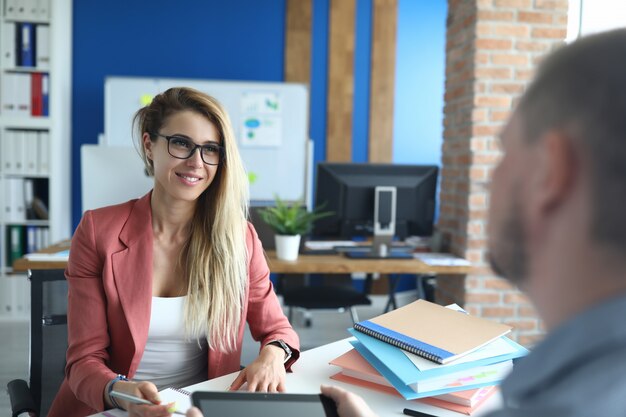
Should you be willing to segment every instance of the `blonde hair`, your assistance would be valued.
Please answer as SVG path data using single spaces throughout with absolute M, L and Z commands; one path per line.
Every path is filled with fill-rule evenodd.
M 179 258 L 187 283 L 187 301 L 185 307 L 185 330 L 189 337 L 198 339 L 207 334 L 210 349 L 229 351 L 235 350 L 242 311 L 247 275 L 246 219 L 248 210 L 249 193 L 247 176 L 237 148 L 235 138 L 229 117 L 217 100 L 199 91 L 189 88 L 180 87 L 170 89 L 156 96 L 149 105 L 141 109 L 135 114 L 133 122 L 139 137 L 139 149 L 148 174 L 154 175 L 153 163 L 147 156 L 141 140 L 143 133 L 148 133 L 153 142 L 158 139 L 156 135 L 170 116 L 182 111 L 193 111 L 206 117 L 218 130 L 221 144 L 225 151 L 213 181 L 198 199 L 190 227 L 190 238 L 182 250 Z

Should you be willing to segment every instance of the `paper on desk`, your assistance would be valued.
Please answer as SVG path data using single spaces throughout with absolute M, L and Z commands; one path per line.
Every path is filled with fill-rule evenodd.
M 431 266 L 469 266 L 472 264 L 465 259 L 450 254 L 444 253 L 418 252 L 414 254 L 414 258 L 419 260 L 424 263 Z
M 176 402 L 176 410 L 185 413 L 191 406 L 191 401 L 189 393 L 184 390 L 180 390 L 173 388 L 167 388 L 159 392 L 162 404 L 167 404 L 172 402 Z M 99 417 L 128 417 L 128 413 L 126 410 L 116 409 L 111 409 L 95 415 Z
M 312 250 L 326 250 L 333 249 L 337 246 L 357 246 L 357 242 L 351 241 L 309 241 L 305 242 L 305 248 Z
M 439 364 L 406 351 L 402 350 L 402 351 L 413 364 L 421 371 L 422 371 L 470 362 L 479 360 L 513 353 L 516 351 L 515 347 L 505 341 L 503 337 L 501 337 L 481 348 L 454 361 L 444 364 Z
M 69 258 L 69 249 L 61 251 L 52 253 L 32 253 L 24 255 L 24 258 L 30 261 L 67 261 Z

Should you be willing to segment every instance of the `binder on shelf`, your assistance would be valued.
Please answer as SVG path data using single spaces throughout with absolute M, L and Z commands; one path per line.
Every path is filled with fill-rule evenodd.
M 2 171 L 7 174 L 13 173 L 15 168 L 14 165 L 14 157 L 15 151 L 13 150 L 14 144 L 14 138 L 13 131 L 8 130 L 4 132 L 4 136 L 0 138 L 2 141 L 2 153 L 1 157 L 2 161 Z
M 38 227 L 31 225 L 26 225 L 26 243 L 25 254 L 36 252 L 38 250 L 36 238 L 37 231 Z
M 4 181 L 2 189 L 3 197 L 1 206 L 2 212 L 2 219 L 7 222 L 12 220 L 12 208 L 11 204 L 12 198 L 12 190 L 10 185 L 8 179 Z
M 50 0 L 38 0 L 37 3 L 38 9 L 37 13 L 37 17 L 39 20 L 48 21 L 50 17 L 49 10 L 50 4 Z
M 11 19 L 14 19 L 18 17 L 18 0 L 6 0 L 5 3 L 4 17 Z
M 13 147 L 12 145 L 13 153 L 14 168 L 13 172 L 17 174 L 25 174 L 25 157 L 26 153 L 25 142 L 25 131 L 21 130 L 12 130 L 13 143 Z
M 39 131 L 37 135 L 37 146 L 38 166 L 37 170 L 38 174 L 43 175 L 49 175 L 49 133 L 46 131 Z
M 13 22 L 5 22 L 2 31 L 2 60 L 4 68 L 14 68 L 16 65 L 16 24 Z
M 35 27 L 36 35 L 36 60 L 35 60 L 38 69 L 45 70 L 49 69 L 50 59 L 50 50 L 49 25 L 40 24 Z
M 14 113 L 16 116 L 29 117 L 31 116 L 31 74 L 25 73 L 17 73 L 14 74 L 16 82 L 14 91 L 16 104 L 16 112 Z
M 25 7 L 26 19 L 31 20 L 37 20 L 38 18 L 38 0 L 21 0 L 25 3 Z
M 25 161 L 24 173 L 28 175 L 33 175 L 37 174 L 38 155 L 37 154 L 38 149 L 37 145 L 38 139 L 38 135 L 37 131 L 31 130 L 29 131 L 25 131 L 23 136 L 24 142 L 24 163 Z
M 0 95 L 1 111 L 3 115 L 11 116 L 17 113 L 17 94 L 18 74 L 12 73 L 4 73 L 1 78 Z
M 43 116 L 42 86 L 42 73 L 31 73 L 31 116 Z
M 8 178 L 4 180 L 9 184 L 9 191 L 10 217 L 8 220 L 14 222 L 22 222 L 26 220 L 24 193 L 24 180 L 21 178 Z
M 7 258 L 7 266 L 10 267 L 12 266 L 13 262 L 23 256 L 23 248 L 24 244 L 23 239 L 23 227 L 18 225 L 10 225 L 8 228 L 8 245 L 9 252 Z
M 407 305 L 374 318 L 356 323 L 354 329 L 402 349 L 435 362 L 443 364 L 450 362 L 467 354 L 510 332 L 511 327 L 506 325 L 452 310 L 442 306 L 423 300 L 418 300 Z
M 34 193 L 34 181 L 31 179 L 23 179 L 24 195 L 24 199 L 26 219 L 31 220 L 36 219 L 36 217 L 33 209 Z
M 45 73 L 42 76 L 41 84 L 42 98 L 42 116 L 49 116 L 49 75 Z
M 18 23 L 18 46 L 19 50 L 18 59 L 18 66 L 27 67 L 36 67 L 35 56 L 35 48 L 34 25 L 31 23 Z

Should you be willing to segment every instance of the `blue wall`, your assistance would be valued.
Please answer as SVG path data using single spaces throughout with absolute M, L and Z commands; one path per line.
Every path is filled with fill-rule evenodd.
M 442 143 L 445 70 L 445 39 L 447 8 L 447 2 L 443 0 L 417 1 L 410 0 L 399 0 L 398 20 L 394 115 L 394 138 L 393 161 L 397 163 L 432 164 L 441 165 L 441 147 Z
M 72 154 L 73 224 L 77 224 L 81 216 L 80 171 L 80 146 L 85 143 L 96 143 L 98 134 L 104 130 L 104 78 L 109 75 L 273 81 L 283 81 L 285 9 L 285 0 L 188 0 L 182 3 L 160 0 L 139 0 L 131 1 L 111 0 L 104 2 L 74 1 L 74 42 L 72 116 Z M 446 0 L 421 1 L 399 0 L 396 63 L 396 83 L 393 161 L 399 163 L 417 163 L 440 164 L 443 111 Z M 329 9 L 329 0 L 313 0 L 310 135 L 315 143 L 314 162 L 325 160 L 326 150 L 326 121 Z M 353 161 L 366 162 L 368 151 L 370 52 L 371 44 L 372 0 L 356 0 L 355 86 L 353 120 Z
M 273 81 L 283 81 L 285 0 L 238 0 L 234 1 L 206 0 L 187 0 L 183 3 L 166 0 L 110 0 L 102 2 L 74 1 L 73 53 L 72 140 L 72 218 L 75 226 L 81 218 L 80 167 L 80 145 L 87 143 L 97 143 L 97 135 L 104 130 L 104 78 L 110 75 Z

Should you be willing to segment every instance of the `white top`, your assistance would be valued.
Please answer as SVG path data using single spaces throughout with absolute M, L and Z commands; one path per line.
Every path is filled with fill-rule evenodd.
M 202 339 L 200 345 L 196 339 L 188 340 L 184 332 L 184 304 L 187 296 L 179 297 L 152 297 L 151 316 L 147 341 L 143 355 L 133 380 L 146 380 L 155 383 L 159 390 L 169 387 L 183 387 L 203 381 L 207 379 L 208 345 L 206 338 Z

